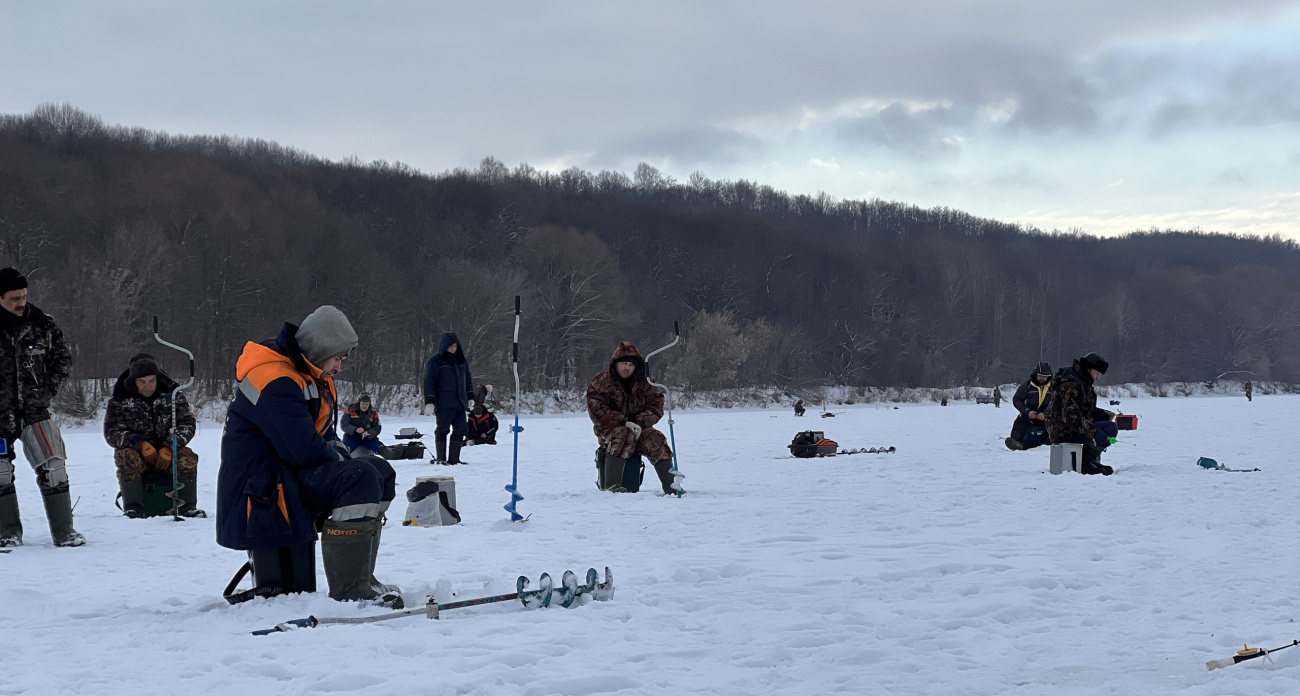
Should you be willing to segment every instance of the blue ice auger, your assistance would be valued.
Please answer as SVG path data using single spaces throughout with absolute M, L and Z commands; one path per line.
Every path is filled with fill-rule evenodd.
M 181 521 L 185 518 L 180 515 L 180 507 L 182 502 L 179 497 L 179 493 L 183 485 L 178 481 L 178 455 L 179 447 L 177 429 L 176 402 L 179 393 L 193 384 L 195 377 L 195 367 L 194 356 L 192 352 L 184 348 L 164 340 L 159 335 L 159 321 L 156 314 L 153 319 L 154 327 L 154 337 L 161 345 L 180 351 L 189 357 L 189 378 L 172 392 L 171 397 L 172 473 L 173 484 L 172 491 L 164 495 L 172 500 L 172 513 L 173 521 Z
M 671 403 L 671 392 L 665 384 L 656 383 L 650 377 L 649 360 L 655 355 L 676 345 L 680 339 L 679 323 L 674 321 L 674 338 L 672 342 L 652 352 L 643 359 L 646 367 L 647 379 L 652 386 L 662 389 L 665 395 L 670 437 L 670 443 L 673 460 L 673 465 L 670 470 L 673 480 L 671 488 L 676 492 L 676 496 L 680 498 L 685 492 L 681 484 L 684 478 L 678 467 L 678 451 L 675 443 L 674 422 Z
M 523 429 L 519 424 L 520 398 L 520 385 L 518 367 L 520 312 L 520 296 L 515 297 L 515 324 L 514 328 L 512 365 L 515 387 L 514 424 L 511 430 L 514 435 L 514 446 L 512 483 L 506 486 L 505 490 L 511 494 L 511 500 L 503 508 L 510 513 L 510 521 L 514 522 L 526 520 L 516 510 L 517 503 L 524 498 L 518 492 L 518 444 L 519 434 Z

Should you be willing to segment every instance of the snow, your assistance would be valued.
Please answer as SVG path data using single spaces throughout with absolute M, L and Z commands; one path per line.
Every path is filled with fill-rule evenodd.
M 78 550 L 52 547 L 32 475 L 19 463 L 19 487 L 27 545 L 0 557 L 0 626 L 5 652 L 0 694 L 697 694 L 1286 694 L 1300 692 L 1300 648 L 1210 673 L 1204 662 L 1229 656 L 1246 642 L 1272 648 L 1300 637 L 1296 623 L 1297 483 L 1293 443 L 1300 396 L 1125 398 L 1120 408 L 1142 419 L 1104 458 L 1118 470 L 1112 477 L 1047 474 L 1048 449 L 1012 453 L 1001 445 L 1015 411 L 964 403 L 838 406 L 835 418 L 794 417 L 787 409 L 677 412 L 676 434 L 687 497 L 661 497 L 652 471 L 636 496 L 596 491 L 591 428 L 584 416 L 527 416 L 520 439 L 521 524 L 505 523 L 512 449 L 508 433 L 499 446 L 465 448 L 468 465 L 448 468 L 400 460 L 396 518 L 417 475 L 454 475 L 463 525 L 441 528 L 386 527 L 377 576 L 402 587 L 409 605 L 512 592 L 516 577 L 611 566 L 618 586 L 614 599 L 571 609 L 523 610 L 516 602 L 447 611 L 439 622 L 415 617 L 368 625 L 325 626 L 254 638 L 248 632 L 305 616 L 361 616 L 378 610 L 333 602 L 320 592 L 228 606 L 219 593 L 245 557 L 214 544 L 214 520 L 126 519 L 116 510 L 112 457 L 96 425 L 66 432 L 78 528 L 90 542 Z M 845 447 L 898 446 L 898 453 L 795 460 L 784 447 L 802 429 L 820 429 Z M 198 437 L 202 505 L 212 512 L 221 425 L 205 422 Z M 1257 473 L 1210 472 L 1194 465 L 1204 455 Z M 388 434 L 410 425 L 432 430 L 431 419 L 392 419 L 384 422 Z

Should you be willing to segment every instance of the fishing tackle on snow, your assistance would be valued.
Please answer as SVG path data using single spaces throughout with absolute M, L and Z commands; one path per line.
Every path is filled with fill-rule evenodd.
M 527 609 L 545 608 L 554 605 L 570 608 L 580 605 L 579 598 L 586 596 L 596 601 L 611 601 L 614 594 L 614 582 L 610 567 L 605 567 L 603 582 L 595 569 L 591 568 L 586 572 L 585 583 L 579 583 L 576 574 L 566 570 L 557 588 L 549 574 L 541 574 L 537 589 L 529 589 L 531 582 L 526 576 L 520 576 L 516 582 L 516 592 L 443 603 L 439 603 L 431 596 L 423 607 L 408 609 L 366 617 L 310 617 L 286 621 L 272 628 L 253 631 L 251 635 L 264 635 L 330 624 L 356 624 L 373 623 L 412 616 L 423 615 L 430 619 L 439 619 L 442 612 L 447 610 L 517 600 Z
M 1262 657 L 1266 658 L 1271 653 L 1300 644 L 1300 640 L 1293 640 L 1292 642 L 1273 649 L 1253 648 L 1243 644 L 1243 649 L 1236 652 L 1233 656 L 1217 660 L 1211 660 L 1206 663 L 1207 671 L 1234 665 L 1238 663 Z

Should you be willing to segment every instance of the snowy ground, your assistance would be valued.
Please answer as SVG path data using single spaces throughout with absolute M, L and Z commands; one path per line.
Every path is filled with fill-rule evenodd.
M 78 526 L 90 543 L 81 549 L 52 548 L 31 473 L 18 471 L 27 545 L 0 557 L 0 694 L 641 694 L 1300 694 L 1300 647 L 1277 654 L 1275 664 L 1255 662 L 1207 673 L 1204 661 L 1231 655 L 1244 642 L 1271 647 L 1300 637 L 1297 606 L 1300 472 L 1293 450 L 1300 396 L 1266 396 L 1249 403 L 1243 398 L 1125 399 L 1121 407 L 1142 419 L 1106 456 L 1113 478 L 1046 474 L 1048 451 L 1008 452 L 1001 444 L 1015 412 L 967 404 L 840 407 L 836 419 L 795 418 L 785 410 L 679 412 L 676 427 L 688 497 L 601 494 L 594 488 L 593 440 L 586 417 L 530 417 L 523 422 L 520 484 L 527 524 L 504 524 L 512 446 L 468 448 L 469 465 L 451 468 L 399 461 L 399 496 L 421 474 L 454 474 L 464 525 L 444 529 L 387 527 L 377 576 L 402 587 L 409 604 L 513 591 L 515 576 L 612 566 L 618 582 L 614 602 L 534 611 L 501 604 L 371 625 L 320 627 L 256 638 L 247 632 L 296 617 L 359 615 L 374 611 L 332 602 L 322 593 L 227 606 L 219 593 L 244 556 L 215 546 L 213 521 L 126 520 L 112 505 L 116 489 L 111 454 L 95 426 L 66 433 Z M 897 454 L 844 456 L 811 461 L 784 458 L 790 437 L 803 428 L 823 429 L 845 447 L 897 445 Z M 194 444 L 202 456 L 200 502 L 212 511 L 220 426 L 207 423 Z M 1260 473 L 1207 472 L 1194 464 L 1201 454 Z M 432 422 L 393 419 L 387 429 Z

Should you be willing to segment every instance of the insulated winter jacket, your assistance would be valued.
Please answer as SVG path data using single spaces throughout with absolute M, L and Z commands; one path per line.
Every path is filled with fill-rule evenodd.
M 365 434 L 369 434 L 372 439 L 377 439 L 382 429 L 379 417 L 373 405 L 363 413 L 360 409 L 359 401 L 347 408 L 342 419 L 342 430 L 344 435 L 359 439 L 362 437 L 356 433 L 356 428 L 361 428 Z
M 25 427 L 50 418 L 49 404 L 70 374 L 72 357 L 61 330 L 52 318 L 29 302 L 22 317 L 0 308 L 0 433 L 15 437 Z
M 441 338 L 438 353 L 427 362 L 424 380 L 424 399 L 426 404 L 433 404 L 439 409 L 458 408 L 464 410 L 468 410 L 468 401 L 473 398 L 474 388 L 471 372 L 465 356 L 465 347 L 458 339 L 455 333 L 444 333 Z M 453 344 L 458 344 L 457 353 L 448 353 L 447 349 Z
M 196 420 L 183 392 L 176 393 L 177 383 L 161 371 L 157 375 L 157 390 L 148 400 L 139 394 L 128 369 L 119 376 L 106 410 L 103 429 L 106 442 L 115 449 L 139 449 L 142 443 L 147 442 L 157 448 L 171 447 L 171 402 L 174 393 L 176 398 L 177 442 L 179 446 L 186 446 L 196 433 Z
M 644 362 L 635 344 L 623 341 L 612 354 L 608 369 L 596 375 L 590 382 L 586 392 L 587 409 L 597 438 L 603 438 L 612 430 L 631 420 L 645 429 L 656 424 L 663 416 L 665 399 L 663 392 L 649 384 Z M 628 356 L 636 359 L 636 369 L 628 380 L 624 381 L 617 375 L 615 363 Z
M 1036 372 L 1030 375 L 1029 379 L 1018 388 L 1013 397 L 1013 405 L 1021 415 L 1027 418 L 1030 411 L 1041 412 L 1048 399 L 1052 381 L 1049 379 L 1047 383 L 1039 384 L 1036 380 Z
M 334 382 L 304 358 L 296 340 L 297 326 L 286 323 L 277 339 L 261 343 L 248 342 L 236 366 L 237 391 L 228 411 L 222 442 L 217 497 L 217 541 L 223 547 L 241 550 L 283 547 L 315 539 L 315 524 L 300 497 L 294 473 L 347 458 L 336 444 L 336 392 Z
M 1076 361 L 1071 367 L 1060 369 L 1050 382 L 1050 393 L 1046 410 L 1046 425 L 1051 443 L 1082 443 L 1092 439 L 1096 431 L 1094 424 L 1096 417 L 1096 393 L 1093 386 L 1094 381 L 1090 373 Z

